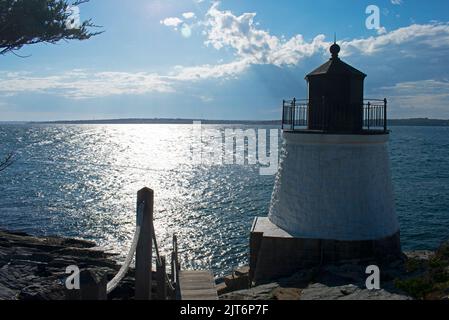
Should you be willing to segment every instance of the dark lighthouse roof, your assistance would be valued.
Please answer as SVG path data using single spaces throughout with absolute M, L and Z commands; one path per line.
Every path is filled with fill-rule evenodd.
M 329 61 L 319 67 L 307 75 L 306 78 L 308 81 L 310 77 L 322 75 L 343 75 L 357 77 L 365 78 L 367 75 L 344 62 L 337 56 L 340 51 L 340 47 L 336 43 L 331 46 L 330 51 L 332 55 Z
M 387 100 L 373 99 L 365 103 L 364 96 L 364 82 L 367 75 L 344 62 L 338 56 L 341 47 L 335 43 L 330 47 L 331 59 L 306 76 L 308 84 L 308 98 L 303 100 L 283 101 L 283 109 L 282 122 L 284 130 L 302 133 L 316 132 L 330 134 L 388 134 L 387 125 Z

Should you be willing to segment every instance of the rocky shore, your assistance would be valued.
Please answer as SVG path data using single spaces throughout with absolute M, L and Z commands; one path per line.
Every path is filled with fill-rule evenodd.
M 0 300 L 65 300 L 65 290 L 66 266 L 75 265 L 82 269 L 91 269 L 106 275 L 110 280 L 115 276 L 120 267 L 113 259 L 114 255 L 98 250 L 95 243 L 87 241 L 54 237 L 46 237 L 40 238 L 21 233 L 8 232 L 0 230 Z M 130 270 L 126 278 L 120 283 L 119 287 L 108 296 L 109 299 L 131 299 L 134 295 L 134 271 Z
M 262 284 L 249 288 L 249 268 L 245 267 L 235 270 L 233 274 L 224 278 L 224 282 L 219 285 L 219 294 L 221 300 L 412 300 L 416 299 L 425 300 L 449 300 L 449 241 L 441 245 L 439 249 L 434 252 L 430 251 L 416 251 L 404 253 L 402 259 L 380 266 L 380 272 L 381 290 L 367 290 L 366 285 L 366 267 L 374 262 L 348 261 L 338 265 L 328 265 L 317 268 L 300 271 L 290 277 Z
M 221 300 L 376 300 L 407 300 L 414 299 L 449 300 L 449 242 L 445 242 L 437 251 L 415 251 L 404 254 L 403 259 L 381 266 L 381 290 L 369 291 L 365 286 L 367 262 L 348 261 L 339 265 L 330 265 L 298 272 L 290 277 L 250 287 L 248 267 L 239 268 L 230 275 L 224 278 L 222 283 L 217 286 Z M 4 231 L 0 230 L 0 300 L 65 300 L 66 266 L 75 265 L 82 269 L 91 269 L 106 275 L 109 280 L 115 276 L 120 267 L 114 259 L 114 255 L 98 249 L 93 242 L 55 237 L 35 237 L 22 233 Z M 117 300 L 134 299 L 134 270 L 130 270 L 117 289 L 108 295 L 108 299 Z

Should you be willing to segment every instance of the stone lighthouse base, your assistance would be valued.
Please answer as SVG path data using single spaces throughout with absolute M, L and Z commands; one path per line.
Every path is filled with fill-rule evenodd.
M 380 262 L 401 257 L 400 236 L 398 232 L 386 238 L 374 240 L 350 241 L 344 241 L 321 239 L 311 239 L 294 237 L 291 234 L 272 223 L 268 218 L 259 218 L 255 219 L 252 228 L 250 238 L 250 276 L 253 282 L 260 283 L 289 276 L 301 269 L 326 264 L 330 264 L 340 262 L 347 260 L 372 260 Z

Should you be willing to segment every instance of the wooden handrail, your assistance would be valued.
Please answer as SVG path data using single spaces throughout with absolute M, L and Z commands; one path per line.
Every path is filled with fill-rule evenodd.
M 154 191 L 148 188 L 144 188 L 138 192 L 137 199 L 137 203 L 145 202 L 143 213 L 140 237 L 137 246 L 136 252 L 135 293 L 135 300 L 151 300 L 152 276 L 152 244 L 153 238 L 152 234 L 153 230 L 153 217 Z

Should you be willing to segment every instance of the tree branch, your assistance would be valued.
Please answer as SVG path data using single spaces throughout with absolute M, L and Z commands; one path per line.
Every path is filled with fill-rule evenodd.
M 91 38 L 104 32 L 105 31 L 92 32 L 91 28 L 102 28 L 92 23 L 90 19 L 82 22 L 77 26 L 72 26 L 74 19 L 73 12 L 70 8 L 89 2 L 89 0 L 78 0 L 70 2 L 67 0 L 1 0 L 0 5 L 0 55 L 2 55 L 19 50 L 24 46 L 40 43 L 47 43 L 54 44 L 62 40 L 86 40 Z
M 0 163 L 0 172 L 3 171 L 10 166 L 15 162 L 14 155 L 14 153 L 10 152 Z

